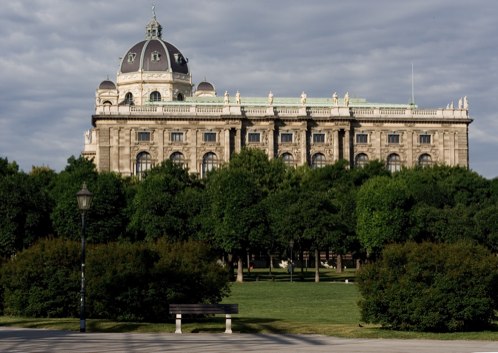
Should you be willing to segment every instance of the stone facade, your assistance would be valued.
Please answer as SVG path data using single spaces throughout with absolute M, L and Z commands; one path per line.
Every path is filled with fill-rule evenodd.
M 263 149 L 270 158 L 281 157 L 287 164 L 295 166 L 307 164 L 317 168 L 341 160 L 348 160 L 351 167 L 360 166 L 371 160 L 385 161 L 387 167 L 393 171 L 418 165 L 441 164 L 468 167 L 469 160 L 468 128 L 471 121 L 466 97 L 459 100 L 458 108 L 420 109 L 416 105 L 373 103 L 357 98 L 349 98 L 349 93 L 339 99 L 335 93 L 328 98 L 308 98 L 303 91 L 300 97 L 290 98 L 274 97 L 271 91 L 268 97 L 244 98 L 238 91 L 232 98 L 226 91 L 223 97 L 217 97 L 212 84 L 202 81 L 194 91 L 186 59 L 175 47 L 162 40 L 160 26 L 155 17 L 147 26 L 146 41 L 136 44 L 125 55 L 117 76 L 117 84 L 107 80 L 101 83 L 96 93 L 96 110 L 92 118 L 93 128 L 85 133 L 84 157 L 93 159 L 99 171 L 114 171 L 126 176 L 137 175 L 166 159 L 181 163 L 191 171 L 202 176 L 209 170 L 229 161 L 231 155 L 246 147 Z

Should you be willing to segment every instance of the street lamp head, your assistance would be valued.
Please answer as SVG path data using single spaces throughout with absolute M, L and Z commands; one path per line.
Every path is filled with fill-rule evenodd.
M 292 248 L 294 245 L 294 241 L 292 238 L 289 242 L 289 246 Z
M 78 205 L 79 210 L 83 212 L 89 210 L 91 205 L 93 194 L 87 189 L 86 182 L 84 182 L 81 190 L 77 192 L 76 197 L 77 197 Z

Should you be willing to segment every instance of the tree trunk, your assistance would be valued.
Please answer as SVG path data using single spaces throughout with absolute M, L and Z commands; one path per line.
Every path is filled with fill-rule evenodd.
M 273 269 L 273 258 L 272 254 L 269 254 L 270 263 L 269 266 L 269 273 L 271 276 Z
M 234 280 L 234 271 L 233 260 L 233 256 L 232 254 L 228 254 L 227 257 L 228 269 L 231 282 L 232 281 Z
M 361 259 L 357 259 L 356 262 L 356 270 L 360 270 L 361 266 Z
M 248 249 L 247 254 L 247 270 L 249 274 L 251 272 L 250 263 L 250 253 Z
M 342 255 L 340 254 L 338 254 L 336 258 L 336 271 L 337 273 L 341 273 L 343 272 L 342 263 Z
M 239 255 L 238 260 L 237 273 L 237 277 L 236 281 L 240 283 L 244 282 L 243 281 L 243 262 L 241 257 Z
M 315 282 L 320 282 L 320 274 L 319 270 L 320 260 L 320 253 L 318 249 L 315 249 Z

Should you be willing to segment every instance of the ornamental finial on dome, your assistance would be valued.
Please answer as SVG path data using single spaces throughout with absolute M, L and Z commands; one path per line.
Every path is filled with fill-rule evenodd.
M 162 34 L 162 27 L 157 20 L 156 15 L 155 9 L 155 5 L 152 5 L 152 13 L 153 17 L 146 27 L 146 39 L 154 39 L 161 38 Z

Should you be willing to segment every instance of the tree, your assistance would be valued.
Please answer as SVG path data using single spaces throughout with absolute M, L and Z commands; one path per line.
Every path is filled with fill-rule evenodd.
M 115 173 L 103 172 L 98 174 L 91 191 L 93 195 L 92 205 L 88 213 L 89 220 L 92 220 L 87 223 L 87 241 L 94 243 L 104 243 L 121 239 L 126 237 L 126 228 L 128 221 L 125 211 L 127 206 L 126 199 L 125 183 L 120 175 Z
M 229 254 L 237 257 L 237 282 L 243 282 L 242 263 L 242 257 L 247 249 L 253 249 L 264 248 L 267 243 L 267 226 L 265 210 L 262 204 L 262 191 L 256 183 L 250 172 L 240 168 L 222 167 L 211 174 L 208 179 L 206 188 L 209 205 L 205 219 L 207 231 L 216 247 Z
M 60 172 L 55 180 L 53 191 L 55 205 L 51 215 L 52 221 L 56 235 L 75 240 L 80 238 L 81 218 L 76 199 L 76 193 L 81 189 L 83 182 L 87 183 L 88 188 L 93 194 L 92 206 L 87 213 L 87 240 L 91 243 L 108 242 L 124 236 L 127 222 L 125 210 L 126 206 L 126 193 L 123 179 L 118 174 L 105 172 L 97 173 L 94 163 L 82 157 L 77 158 L 71 157 L 64 171 Z
M 0 177 L 8 176 L 17 174 L 19 171 L 19 167 L 15 161 L 13 162 L 8 162 L 8 160 L 9 159 L 0 157 Z
M 133 197 L 130 207 L 130 223 L 127 229 L 134 234 L 134 239 L 142 239 L 153 240 L 166 236 L 170 241 L 185 240 L 192 236 L 191 232 L 194 228 L 191 224 L 195 215 L 199 212 L 197 198 L 201 196 L 195 191 L 200 189 L 201 185 L 194 177 L 189 175 L 187 170 L 167 160 L 157 167 L 152 169 L 136 187 L 136 192 Z
M 229 163 L 230 170 L 241 169 L 247 172 L 253 183 L 260 189 L 264 196 L 268 195 L 271 192 L 281 188 L 288 173 L 288 169 L 281 159 L 273 159 L 269 160 L 265 152 L 259 149 L 243 148 L 240 153 L 233 155 Z
M 6 257 L 14 254 L 18 251 L 30 246 L 39 238 L 48 236 L 52 231 L 49 215 L 53 204 L 50 194 L 48 190 L 55 175 L 49 168 L 35 169 L 29 175 L 22 172 L 15 172 L 16 168 L 11 168 L 11 171 L 0 176 L 0 220 L 0 256 Z
M 330 246 L 341 236 L 342 226 L 339 220 L 338 211 L 326 194 L 318 191 L 306 190 L 302 188 L 296 189 L 283 190 L 273 194 L 266 200 L 266 205 L 270 223 L 271 232 L 278 241 L 281 248 L 286 248 L 291 240 L 294 242 L 296 248 L 301 251 L 306 250 L 315 250 L 315 281 L 319 282 L 320 278 L 319 273 L 320 262 L 319 261 L 319 251 Z
M 325 194 L 335 208 L 337 215 L 334 227 L 330 234 L 327 244 L 337 255 L 337 271 L 342 273 L 342 256 L 348 252 L 358 254 L 359 252 L 359 245 L 355 230 L 356 226 L 356 205 L 355 194 L 358 187 L 356 183 L 361 184 L 371 174 L 390 175 L 382 164 L 382 169 L 377 168 L 379 163 L 372 162 L 364 168 L 358 168 L 351 170 L 347 162 L 342 159 L 334 164 L 326 166 L 322 168 L 312 169 L 303 180 L 302 185 L 303 188 L 314 192 Z
M 76 158 L 73 156 L 68 159 L 68 163 L 64 171 L 58 174 L 53 187 L 52 192 L 55 204 L 51 214 L 51 218 L 55 234 L 59 236 L 75 240 L 80 238 L 81 218 L 77 205 L 76 194 L 81 188 L 84 181 L 86 182 L 90 191 L 94 190 L 95 183 L 98 176 L 94 163 L 82 157 Z M 88 218 L 94 221 L 90 211 L 88 214 Z M 89 231 L 87 236 L 91 236 Z
M 374 255 L 379 253 L 385 244 L 405 240 L 405 230 L 409 222 L 408 212 L 412 205 L 412 201 L 408 194 L 406 183 L 402 179 L 379 176 L 371 179 L 364 183 L 359 190 L 357 196 L 357 234 L 362 245 L 369 253 Z
M 496 254 L 498 253 L 498 205 L 492 205 L 479 210 L 475 215 L 474 220 L 476 225 L 475 238 L 480 244 L 485 246 L 489 249 Z
M 27 176 L 23 174 L 15 174 L 0 178 L 0 257 L 7 257 L 15 254 L 16 250 L 22 248 L 25 218 L 24 209 L 26 200 L 24 192 Z

